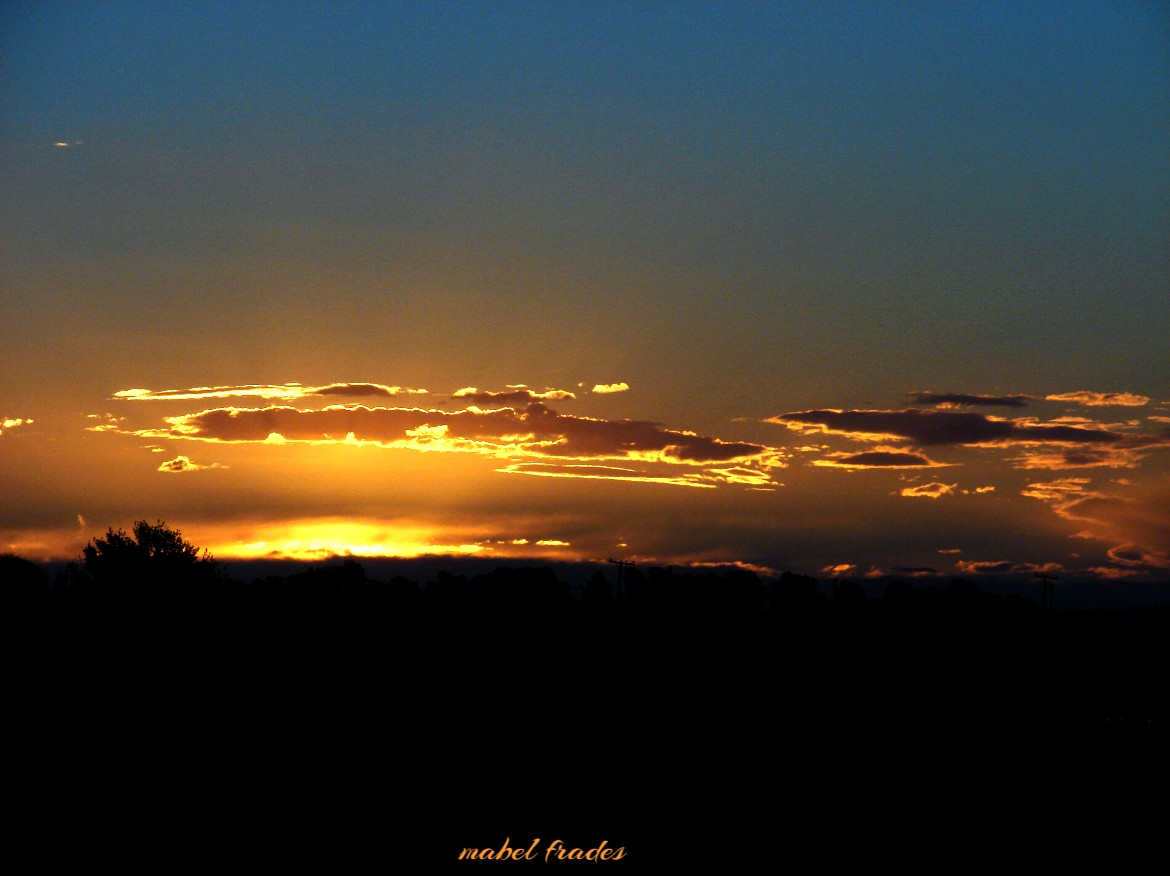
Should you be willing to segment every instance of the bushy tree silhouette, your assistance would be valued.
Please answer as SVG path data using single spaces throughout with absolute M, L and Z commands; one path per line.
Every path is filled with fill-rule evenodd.
M 93 539 L 83 548 L 81 566 L 70 569 L 74 585 L 89 586 L 107 596 L 122 595 L 137 598 L 162 595 L 161 590 L 175 591 L 190 585 L 213 582 L 216 576 L 217 564 L 206 550 L 201 550 L 183 538 L 179 530 L 171 528 L 161 521 L 152 524 L 144 520 L 135 523 L 129 536 L 124 530 L 110 528 L 104 536 Z

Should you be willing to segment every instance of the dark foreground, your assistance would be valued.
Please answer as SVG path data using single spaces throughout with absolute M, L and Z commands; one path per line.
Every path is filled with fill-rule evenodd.
M 263 582 L 138 580 L 116 588 L 78 580 L 12 597 L 4 616 L 12 652 L 10 788 L 20 812 L 15 831 L 47 868 L 76 861 L 169 871 L 179 865 L 324 871 L 505 867 L 500 862 L 457 860 L 463 849 L 537 848 L 532 860 L 511 866 L 668 869 L 689 861 L 698 872 L 738 872 L 750 863 L 785 869 L 802 857 L 829 868 L 858 862 L 937 870 L 999 854 L 1006 843 L 1038 863 L 1060 848 L 1102 847 L 1120 861 L 1144 831 L 1138 788 L 1155 782 L 1168 713 L 1164 671 L 1170 666 L 1170 613 L 1163 609 L 1116 612 L 1044 612 L 1028 601 L 987 596 L 965 582 L 927 591 L 895 586 L 879 601 L 846 586 L 827 599 L 799 575 L 765 583 L 745 572 L 690 576 L 655 570 L 629 575 L 620 594 L 600 575 L 574 596 L 548 569 L 504 569 L 472 579 L 442 575 L 424 586 L 402 579 L 376 583 L 352 562 Z M 567 849 L 624 848 L 624 858 L 590 863 L 543 856 L 555 838 Z M 1128 840 L 1104 827 L 1123 812 Z

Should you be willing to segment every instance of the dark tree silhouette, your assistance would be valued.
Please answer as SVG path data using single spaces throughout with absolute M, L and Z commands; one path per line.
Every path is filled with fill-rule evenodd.
M 50 592 L 48 575 L 43 569 L 25 558 L 9 553 L 0 554 L 0 600 L 7 609 L 20 609 L 41 606 L 47 602 Z
M 206 550 L 201 550 L 183 538 L 179 530 L 171 528 L 161 521 L 152 524 L 143 520 L 135 523 L 129 536 L 123 529 L 109 529 L 105 535 L 92 540 L 83 548 L 80 568 L 72 564 L 69 575 L 71 588 L 92 589 L 102 597 L 121 596 L 137 599 L 155 599 L 167 595 L 173 596 L 191 586 L 212 583 L 216 578 L 217 564 Z

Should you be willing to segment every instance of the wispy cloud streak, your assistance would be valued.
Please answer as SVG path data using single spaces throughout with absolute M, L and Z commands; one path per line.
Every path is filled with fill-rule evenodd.
M 220 398 L 254 398 L 286 401 L 324 396 L 367 397 L 392 397 L 400 395 L 428 394 L 425 389 L 415 389 L 371 383 L 336 383 L 319 386 L 304 386 L 298 383 L 280 384 L 260 384 L 206 387 L 198 387 L 181 390 L 165 390 L 131 389 L 115 392 L 113 398 L 140 401 L 193 400 Z
M 1076 391 L 1067 393 L 1046 395 L 1045 399 L 1049 401 L 1067 402 L 1085 406 L 1143 406 L 1149 403 L 1150 397 L 1124 392 L 1111 392 L 1105 393 L 1090 391 Z
M 927 405 L 932 405 L 943 408 L 974 406 L 1026 407 L 1029 401 L 1033 400 L 1034 396 L 1020 394 L 996 396 L 980 394 L 960 393 L 936 393 L 928 391 L 915 391 L 907 394 L 916 404 Z
M 1005 446 L 1013 444 L 1108 444 L 1122 440 L 1123 435 L 1106 429 L 1064 425 L 1041 424 L 1029 419 L 1000 419 L 976 413 L 912 409 L 898 411 L 882 410 L 845 410 L 823 409 L 782 414 L 765 420 L 805 434 L 812 433 L 834 434 L 865 441 L 896 440 L 912 440 L 923 445 L 960 445 Z

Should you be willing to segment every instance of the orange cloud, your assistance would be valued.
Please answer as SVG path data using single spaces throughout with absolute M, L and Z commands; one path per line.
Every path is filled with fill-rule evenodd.
M 1088 478 L 1067 478 L 1051 482 L 1032 484 L 1021 494 L 1048 502 L 1057 515 L 1082 527 L 1076 536 L 1107 542 L 1114 546 L 1107 551 L 1110 559 L 1122 565 L 1152 568 L 1170 568 L 1170 489 L 1164 485 L 1129 496 L 1113 495 L 1087 489 Z
M 957 486 L 957 484 L 944 484 L 939 482 L 925 484 L 912 486 L 904 488 L 900 491 L 900 495 L 906 497 L 920 497 L 936 499 L 944 495 L 951 494 Z
M 5 430 L 9 431 L 15 428 L 26 425 L 32 424 L 34 420 L 27 418 L 3 418 L 0 422 L 0 435 L 3 435 Z
M 475 405 L 456 411 L 421 408 L 370 407 L 362 405 L 331 405 L 316 410 L 279 406 L 260 408 L 224 407 L 164 418 L 167 427 L 129 430 L 112 421 L 99 428 L 155 439 L 177 439 L 232 443 L 342 443 L 437 452 L 474 453 L 512 460 L 550 458 L 595 466 L 509 467 L 499 471 L 561 477 L 589 477 L 701 486 L 736 484 L 760 487 L 774 487 L 769 471 L 785 466 L 785 452 L 761 444 L 725 440 L 644 421 L 600 419 L 562 415 L 532 398 L 541 394 L 518 388 L 506 393 L 481 393 L 470 387 L 460 391 L 462 400 L 520 396 L 526 406 L 483 409 Z M 681 476 L 674 472 L 641 470 L 641 466 L 690 466 L 696 471 Z M 638 470 L 622 471 L 595 464 L 614 461 L 638 464 Z M 543 394 L 561 394 L 558 389 Z
M 1087 478 L 1065 478 L 1049 482 L 1033 483 L 1021 491 L 1021 495 L 1045 501 L 1060 501 L 1065 500 L 1070 496 L 1079 496 L 1085 493 L 1085 485 L 1092 482 Z
M 608 394 L 624 392 L 629 390 L 628 384 L 624 382 L 609 384 L 598 384 L 593 386 L 591 392 L 595 394 Z
M 375 396 L 393 397 L 402 394 L 427 394 L 426 390 L 370 383 L 336 383 L 320 386 L 303 386 L 299 382 L 279 385 L 248 385 L 199 387 L 183 390 L 165 390 L 131 389 L 114 392 L 114 398 L 128 400 L 149 401 L 247 397 L 268 400 L 292 400 L 309 397 L 328 396 L 345 396 L 352 397 Z
M 1086 527 L 1085 534 L 1099 540 L 1114 543 L 1107 553 L 1112 561 L 1125 566 L 1170 569 L 1170 490 L 1163 487 L 1161 491 L 1132 498 L 1099 494 L 1088 494 L 1057 505 L 1055 509 L 1060 516 Z
M 597 465 L 561 465 L 538 463 L 517 463 L 495 470 L 502 473 L 531 475 L 545 477 L 595 479 L 660 484 L 701 488 L 714 488 L 716 484 L 705 481 L 699 474 L 690 474 L 679 476 L 657 476 L 631 469 Z
M 814 466 L 856 469 L 883 468 L 945 467 L 949 464 L 935 462 L 922 453 L 900 450 L 893 448 L 879 447 L 872 451 L 853 453 L 840 452 L 829 454 L 831 458 L 813 461 Z
M 1095 467 L 1128 468 L 1137 467 L 1144 458 L 1144 454 L 1140 453 L 1131 447 L 1115 446 L 1104 448 L 1085 448 L 1055 453 L 1026 453 L 1011 460 L 1018 469 L 1043 469 L 1052 471 Z
M 782 414 L 765 420 L 804 434 L 814 433 L 835 434 L 862 441 L 911 440 L 923 445 L 1007 446 L 1013 444 L 1107 444 L 1121 440 L 1124 436 L 1112 431 L 1065 425 L 1038 424 L 1029 419 L 1006 420 L 975 413 L 912 409 L 898 411 L 882 410 L 849 410 L 822 409 Z
M 560 390 L 548 390 L 542 393 L 538 393 L 521 385 L 516 385 L 503 392 L 489 391 L 481 391 L 474 387 L 467 387 L 457 390 L 451 397 L 475 403 L 502 404 L 526 403 L 534 401 L 549 400 L 574 400 L 577 396 L 570 391 Z
M 907 394 L 917 404 L 925 404 L 934 405 L 940 408 L 950 408 L 966 406 L 985 406 L 1026 407 L 1029 401 L 1033 400 L 1034 396 L 1017 394 L 1017 395 L 994 396 L 990 395 L 962 393 L 935 393 L 927 391 L 915 391 Z
M 855 564 L 838 564 L 822 567 L 821 572 L 835 576 L 849 574 L 855 572 L 857 568 Z
M 1142 406 L 1150 402 L 1149 397 L 1123 392 L 1116 392 L 1104 393 L 1089 391 L 1076 391 L 1067 393 L 1046 395 L 1044 400 L 1072 403 L 1087 406 Z
M 1008 561 L 975 561 L 959 560 L 955 565 L 958 570 L 965 574 L 977 574 L 1040 573 L 1050 574 L 1062 571 L 1064 567 L 1058 563 L 1035 564 L 1031 563 L 1019 563 Z
M 225 468 L 227 467 L 217 463 L 206 465 L 195 464 L 191 459 L 186 456 L 180 455 L 173 459 L 162 463 L 157 470 L 161 472 L 172 473 L 180 473 L 219 468 Z

